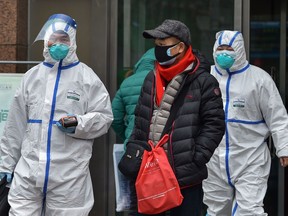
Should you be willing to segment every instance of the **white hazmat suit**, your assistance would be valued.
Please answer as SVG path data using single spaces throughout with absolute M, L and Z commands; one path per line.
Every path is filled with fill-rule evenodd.
M 51 16 L 41 31 L 40 38 L 44 40 L 44 52 L 45 62 L 39 64 L 28 71 L 24 76 L 20 87 L 17 91 L 14 98 L 0 144 L 0 151 L 2 162 L 0 166 L 0 172 L 15 173 L 8 198 L 11 207 L 10 215 L 27 216 L 87 216 L 94 203 L 93 191 L 89 168 L 89 163 L 92 153 L 93 140 L 107 132 L 113 119 L 109 95 L 104 85 L 92 69 L 83 63 L 79 62 L 76 53 L 76 22 L 68 16 L 60 14 Z M 57 30 L 64 30 L 70 36 L 70 46 L 68 54 L 63 60 L 57 61 L 51 58 L 48 48 L 48 37 Z M 74 133 L 63 133 L 55 124 L 59 119 L 71 113 L 77 117 L 78 123 Z
M 212 66 L 211 71 L 218 81 L 221 89 L 225 112 L 226 132 L 220 144 L 208 164 L 208 178 L 203 182 L 204 198 L 204 202 L 208 207 L 207 212 L 209 216 L 227 216 L 231 215 L 246 216 L 256 216 L 268 215 L 264 212 L 263 205 L 263 200 L 266 192 L 271 162 L 270 153 L 266 141 L 271 133 L 276 149 L 277 157 L 288 156 L 288 120 L 287 113 L 275 84 L 268 73 L 258 67 L 249 64 L 246 57 L 243 38 L 241 32 L 231 31 L 223 31 L 216 34 L 216 41 L 213 50 L 215 65 Z M 228 69 L 221 69 L 216 60 L 215 52 L 217 48 L 222 45 L 227 45 L 233 48 L 236 54 L 234 65 Z

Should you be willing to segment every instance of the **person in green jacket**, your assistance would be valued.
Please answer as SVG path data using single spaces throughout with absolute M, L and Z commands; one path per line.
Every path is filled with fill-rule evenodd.
M 124 149 L 127 142 L 132 132 L 134 125 L 134 111 L 141 91 L 142 85 L 147 74 L 152 70 L 154 70 L 154 63 L 155 59 L 154 48 L 151 48 L 144 54 L 134 66 L 133 70 L 133 74 L 127 77 L 121 84 L 112 102 L 112 108 L 114 119 L 112 123 L 112 127 L 117 135 L 124 141 Z

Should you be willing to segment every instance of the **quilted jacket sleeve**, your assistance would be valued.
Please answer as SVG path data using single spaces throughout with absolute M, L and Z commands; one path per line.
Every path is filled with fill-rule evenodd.
M 209 161 L 213 154 L 215 150 L 218 146 L 225 132 L 225 117 L 223 107 L 223 102 L 221 96 L 221 92 L 219 88 L 219 83 L 212 75 L 208 74 L 202 78 L 205 79 L 201 88 L 201 92 L 202 96 L 200 108 L 200 116 L 202 124 L 200 128 L 199 136 L 195 139 L 196 143 L 195 160 L 198 166 L 203 166 Z
M 116 93 L 116 94 L 112 102 L 112 109 L 114 117 L 114 119 L 112 123 L 112 127 L 117 135 L 123 139 L 124 140 L 126 139 L 125 134 L 125 130 L 126 128 L 124 120 L 125 114 L 125 105 L 123 102 L 122 94 L 121 93 L 121 89 L 119 89 Z

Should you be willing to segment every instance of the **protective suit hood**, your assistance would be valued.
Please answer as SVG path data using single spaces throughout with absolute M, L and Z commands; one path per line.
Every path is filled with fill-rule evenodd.
M 65 66 L 78 61 L 78 58 L 76 52 L 77 45 L 76 44 L 76 31 L 77 25 L 75 20 L 68 16 L 64 14 L 55 14 L 49 17 L 49 18 L 40 31 L 34 42 L 38 41 L 39 40 L 44 40 L 44 46 L 43 55 L 45 59 L 45 63 L 46 62 L 53 64 L 54 64 L 59 61 L 53 59 L 50 54 L 49 52 L 48 43 L 50 36 L 55 32 L 60 30 L 65 32 L 69 35 L 70 39 L 70 42 L 69 51 L 66 57 L 63 60 L 61 64 Z
M 227 45 L 233 48 L 235 52 L 236 56 L 235 61 L 231 68 L 229 68 L 229 72 L 235 72 L 243 68 L 247 65 L 246 53 L 242 33 L 235 31 L 224 30 L 216 33 L 216 40 L 213 49 L 213 56 L 215 64 L 218 70 L 222 72 L 223 72 L 227 71 L 223 69 L 217 64 L 216 57 L 215 53 L 217 48 L 222 45 Z

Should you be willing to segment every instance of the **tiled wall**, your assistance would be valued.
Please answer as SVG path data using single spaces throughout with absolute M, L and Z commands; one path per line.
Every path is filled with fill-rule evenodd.
M 23 61 L 27 60 L 27 26 L 28 4 L 28 0 L 0 0 L 0 60 L 3 61 L 7 60 L 8 61 Z M 25 72 L 26 65 L 0 64 L 0 72 L 10 73 L 21 72 Z

